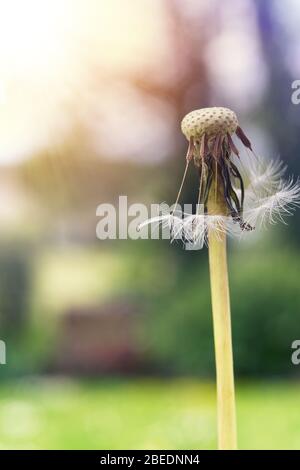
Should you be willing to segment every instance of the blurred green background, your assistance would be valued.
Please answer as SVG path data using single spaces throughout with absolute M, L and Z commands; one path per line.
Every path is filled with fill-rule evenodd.
M 300 107 L 291 103 L 292 82 L 300 77 L 299 33 L 300 9 L 298 1 L 225 0 L 187 0 L 59 0 L 13 0 L 0 5 L 0 320 L 0 337 L 6 344 L 7 363 L 0 366 L 0 448 L 163 449 L 216 448 L 216 431 L 213 340 L 206 250 L 189 252 L 167 240 L 96 240 L 97 206 L 102 203 L 118 204 L 119 195 L 128 195 L 128 203 L 174 203 L 184 165 L 186 143 L 180 131 L 180 119 L 192 109 L 209 106 L 228 106 L 235 110 L 257 153 L 267 160 L 279 156 L 287 163 L 291 174 L 300 174 Z M 291 343 L 300 337 L 300 215 L 296 213 L 287 226 L 272 226 L 268 230 L 256 231 L 243 241 L 229 243 L 229 257 L 240 448 L 300 448 L 300 368 L 291 363 Z M 196 202 L 196 177 L 191 173 L 181 202 Z

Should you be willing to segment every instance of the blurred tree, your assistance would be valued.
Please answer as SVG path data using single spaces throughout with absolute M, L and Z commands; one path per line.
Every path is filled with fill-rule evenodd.
M 292 103 L 291 96 L 293 91 L 291 87 L 294 80 L 300 77 L 293 77 L 286 61 L 288 37 L 280 18 L 276 18 L 276 10 L 273 2 L 265 2 L 261 0 L 254 0 L 257 10 L 258 29 L 260 36 L 260 40 L 264 53 L 264 57 L 271 80 L 263 101 L 256 112 L 260 125 L 268 131 L 272 138 L 280 156 L 288 163 L 289 170 L 298 176 L 300 173 L 300 161 L 299 157 L 300 149 L 300 142 L 299 138 L 300 132 L 300 107 Z M 294 234 L 294 242 L 299 245 L 300 225 L 300 217 L 299 212 L 290 221 Z
M 27 325 L 29 309 L 28 308 L 28 301 L 30 290 L 30 279 L 31 275 L 30 268 L 30 262 L 28 254 L 22 250 L 9 247 L 2 247 L 0 253 L 0 296 L 1 328 L 2 336 L 5 340 L 8 337 L 15 337 L 21 334 L 24 329 Z

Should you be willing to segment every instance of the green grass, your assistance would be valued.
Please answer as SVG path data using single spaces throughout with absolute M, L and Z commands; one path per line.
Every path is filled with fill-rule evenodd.
M 216 448 L 215 403 L 214 385 L 190 380 L 155 380 L 105 381 L 94 383 L 51 380 L 26 381 L 2 385 L 0 393 L 0 448 L 5 449 L 208 449 Z M 237 391 L 238 409 L 239 447 L 245 449 L 300 449 L 300 383 L 272 382 L 262 383 L 240 384 Z

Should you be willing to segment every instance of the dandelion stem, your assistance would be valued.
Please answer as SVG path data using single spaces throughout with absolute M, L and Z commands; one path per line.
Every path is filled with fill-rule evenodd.
M 209 260 L 213 321 L 214 333 L 215 355 L 217 382 L 217 402 L 218 424 L 218 448 L 221 450 L 231 450 L 237 448 L 236 417 L 235 402 L 234 379 L 231 326 L 230 303 L 227 262 L 226 243 L 226 233 L 216 233 L 212 231 L 208 233 L 209 249 Z M 208 207 L 210 212 L 215 212 L 216 208 L 216 204 L 213 200 Z M 222 209 L 222 204 L 219 200 L 219 210 Z

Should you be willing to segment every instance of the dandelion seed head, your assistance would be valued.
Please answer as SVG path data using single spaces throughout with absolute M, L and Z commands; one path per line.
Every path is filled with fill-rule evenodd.
M 196 138 L 202 137 L 205 132 L 209 137 L 219 133 L 224 134 L 228 133 L 232 134 L 236 131 L 238 124 L 237 116 L 232 110 L 222 107 L 212 107 L 210 108 L 204 108 L 192 111 L 183 118 L 181 125 L 182 132 L 189 141 L 191 137 Z
M 267 163 L 258 158 L 252 148 L 252 144 L 239 125 L 236 114 L 229 109 L 220 107 L 198 109 L 191 112 L 184 117 L 181 124 L 182 131 L 189 142 L 186 158 L 187 162 L 180 188 L 176 199 L 175 208 L 178 203 L 186 176 L 189 163 L 193 160 L 199 176 L 198 199 L 196 214 L 177 214 L 174 210 L 144 222 L 141 227 L 152 223 L 170 228 L 170 240 L 181 240 L 185 244 L 191 244 L 202 248 L 207 242 L 209 232 L 213 232 L 217 237 L 224 233 L 239 238 L 244 234 L 252 231 L 255 227 L 262 228 L 268 223 L 273 224 L 279 221 L 285 223 L 285 216 L 290 216 L 295 208 L 300 205 L 300 181 L 285 177 L 287 167 L 279 160 Z M 232 134 L 236 135 L 247 150 L 250 157 L 241 175 L 241 161 L 238 149 L 233 141 Z M 199 206 L 203 207 L 203 214 L 198 212 Z

